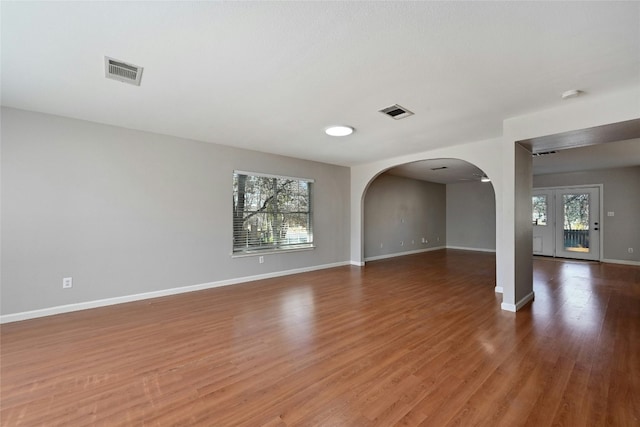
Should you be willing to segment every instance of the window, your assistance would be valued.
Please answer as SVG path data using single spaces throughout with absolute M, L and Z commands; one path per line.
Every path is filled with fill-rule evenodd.
M 533 221 L 533 225 L 547 226 L 547 195 L 537 195 L 532 197 L 533 215 L 532 219 Z
M 233 253 L 238 254 L 266 250 L 281 250 L 313 247 L 311 192 L 313 180 L 269 175 L 247 172 L 235 171 L 233 177 Z

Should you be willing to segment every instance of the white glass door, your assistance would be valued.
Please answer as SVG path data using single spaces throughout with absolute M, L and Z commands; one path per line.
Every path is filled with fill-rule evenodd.
M 571 188 L 556 188 L 534 189 L 532 202 L 533 240 L 533 254 L 540 255 L 589 260 L 600 260 L 600 187 L 573 187 Z
M 599 260 L 600 234 L 599 203 L 599 188 L 578 188 L 562 190 L 557 190 L 556 197 L 556 256 L 571 258 L 591 260 Z

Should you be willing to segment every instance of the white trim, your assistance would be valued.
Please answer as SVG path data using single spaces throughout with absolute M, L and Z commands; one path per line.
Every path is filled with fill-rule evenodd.
M 515 312 L 519 310 L 531 301 L 533 301 L 535 296 L 533 291 L 532 291 L 515 304 L 505 303 L 501 303 L 501 308 L 506 311 Z
M 251 172 L 238 170 L 234 170 L 234 174 L 239 174 L 249 176 L 257 176 L 269 178 L 288 179 L 313 183 L 315 183 L 315 180 L 310 178 L 304 178 L 296 177 L 271 174 L 256 172 Z
M 308 251 L 313 250 L 317 247 L 311 243 L 310 246 L 304 247 L 288 247 L 273 249 L 254 250 L 246 251 L 240 251 L 230 254 L 231 258 L 240 258 L 257 256 L 264 255 L 278 254 L 295 252 Z
M 516 306 L 513 304 L 506 303 L 502 302 L 501 305 L 501 309 L 505 311 L 514 312 L 515 314 L 516 310 Z
M 601 262 L 605 263 L 620 264 L 625 265 L 640 266 L 640 261 L 625 260 L 607 259 L 602 259 Z
M 423 249 L 401 252 L 394 253 L 382 255 L 370 257 L 365 258 L 365 262 L 368 261 L 372 261 L 391 258 L 409 255 L 426 252 L 442 249 L 446 249 L 443 245 L 438 247 L 435 247 Z
M 465 247 L 455 246 L 451 246 L 447 245 L 446 247 L 447 249 L 462 250 L 471 251 L 482 252 L 486 252 L 495 253 L 497 249 L 479 248 Z
M 365 262 L 359 261 L 350 260 L 350 265 L 361 267 L 365 265 Z
M 502 286 L 498 286 L 496 285 L 494 289 L 494 292 L 497 293 L 502 293 L 500 294 L 504 293 L 504 290 Z
M 77 303 L 58 306 L 0 316 L 0 324 L 13 322 L 59 314 L 95 308 L 130 302 L 173 295 L 231 285 L 301 273 L 350 265 L 349 261 L 340 262 L 315 266 L 294 269 L 230 279 L 214 282 L 149 292 Z

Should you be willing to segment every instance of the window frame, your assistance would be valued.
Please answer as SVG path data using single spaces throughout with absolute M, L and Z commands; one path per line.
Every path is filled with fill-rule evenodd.
M 242 257 L 262 255 L 272 253 L 290 252 L 311 250 L 315 248 L 313 226 L 313 188 L 316 180 L 309 178 L 305 178 L 248 171 L 238 170 L 234 170 L 232 177 L 232 240 L 231 257 Z M 298 186 L 302 183 L 306 184 L 308 193 L 307 200 L 307 210 L 292 212 L 284 210 L 283 214 L 306 215 L 307 222 L 306 231 L 307 243 L 284 244 L 280 241 L 274 243 L 269 245 L 259 246 L 261 245 L 241 247 L 237 245 L 235 240 L 237 223 L 236 213 L 237 193 L 236 180 L 238 175 L 245 175 L 247 179 L 254 178 L 264 178 L 282 180 L 292 180 L 296 182 Z M 257 211 L 248 211 L 255 214 L 262 215 Z M 241 226 L 244 230 L 244 219 Z M 275 206 L 282 206 L 280 203 Z M 280 211 L 276 207 L 276 212 Z

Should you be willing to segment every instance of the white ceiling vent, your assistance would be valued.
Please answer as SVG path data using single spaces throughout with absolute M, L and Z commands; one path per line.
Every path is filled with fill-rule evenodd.
M 414 113 L 403 107 L 397 104 L 393 105 L 378 111 L 396 120 L 402 119 L 410 116 L 414 114 Z
M 105 77 L 134 85 L 139 86 L 143 70 L 143 67 L 141 67 L 105 56 Z

